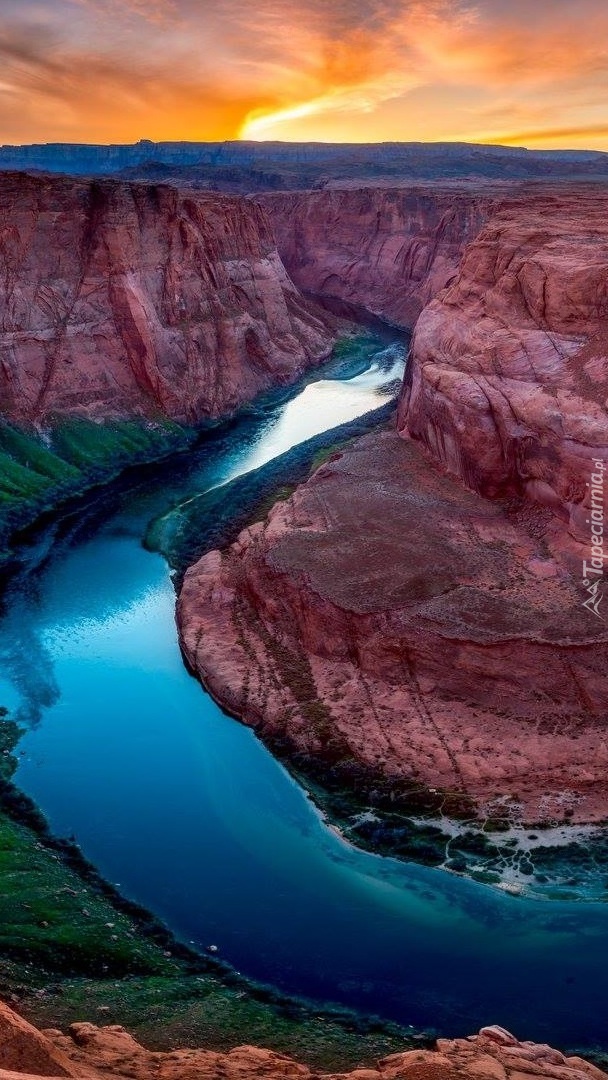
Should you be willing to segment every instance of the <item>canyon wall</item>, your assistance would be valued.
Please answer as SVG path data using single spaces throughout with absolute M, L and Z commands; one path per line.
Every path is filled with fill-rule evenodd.
M 39 423 L 56 414 L 76 413 L 93 417 L 165 416 L 187 423 L 228 412 L 266 389 L 290 380 L 331 351 L 332 319 L 301 298 L 279 258 L 265 211 L 250 201 L 214 194 L 184 195 L 171 188 L 111 181 L 90 182 L 0 173 L 0 412 L 11 418 Z
M 423 443 L 434 459 L 473 489 L 491 496 L 522 493 L 556 511 L 582 540 L 588 533 L 589 484 L 595 461 L 608 459 L 608 192 L 584 189 L 566 192 L 550 191 L 497 206 L 477 237 L 468 245 L 455 280 L 424 309 L 417 323 L 412 344 L 410 373 L 399 408 L 399 431 Z
M 256 200 L 269 211 L 279 252 L 293 280 L 302 290 L 356 305 L 400 327 L 411 328 L 424 305 L 455 277 L 466 244 L 475 238 L 494 206 L 504 193 L 500 187 L 468 187 L 444 185 L 411 186 L 335 187 L 319 191 L 257 196 Z

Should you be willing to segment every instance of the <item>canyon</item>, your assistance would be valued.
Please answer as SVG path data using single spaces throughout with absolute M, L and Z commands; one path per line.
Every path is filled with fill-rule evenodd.
M 608 640 L 600 597 L 590 609 L 582 576 L 608 455 L 607 380 L 608 193 L 602 184 L 514 183 L 494 177 L 488 180 L 366 183 L 327 176 L 319 190 L 253 194 L 243 198 L 168 184 L 0 173 L 0 409 L 13 439 L 34 436 L 42 456 L 67 420 L 87 422 L 95 433 L 125 422 L 142 431 L 174 424 L 197 432 L 275 387 L 289 384 L 327 357 L 353 314 L 413 330 L 409 362 L 393 422 L 327 453 L 308 481 L 277 500 L 225 550 L 209 551 L 186 572 L 177 601 L 178 631 L 186 663 L 222 707 L 251 727 L 318 797 L 338 792 L 365 829 L 357 836 L 377 851 L 382 819 L 474 821 L 484 830 L 605 824 L 608 814 L 606 723 Z M 66 1036 L 54 1029 L 34 1040 L 44 1061 L 3 1057 L 0 1023 L 0 1068 L 32 1075 L 250 1075 L 312 1077 L 311 1070 L 265 1050 L 177 1051 L 167 1056 L 144 1050 L 122 1029 L 75 1025 Z M 578 1080 L 605 1075 L 586 1063 L 490 1029 L 470 1040 L 439 1041 L 436 1051 L 408 1051 L 351 1074 L 360 1078 L 484 1076 L 512 1080 L 531 1075 Z M 129 168 L 128 156 L 93 154 L 82 170 Z M 29 448 L 14 467 L 33 472 Z
M 293 380 L 328 354 L 346 323 L 328 311 L 362 312 L 415 332 L 393 435 L 380 431 L 329 464 L 224 554 L 210 553 L 187 574 L 177 611 L 185 657 L 217 698 L 310 773 L 320 768 L 366 798 L 379 786 L 391 800 L 437 789 L 429 804 L 467 807 L 476 814 L 592 823 L 607 817 L 602 719 L 608 690 L 605 674 L 608 641 L 599 609 L 582 608 L 581 568 L 590 548 L 591 475 L 602 477 L 608 443 L 606 357 L 607 192 L 600 186 L 494 181 L 359 185 L 335 181 L 321 190 L 236 197 L 112 179 L 86 180 L 4 173 L 0 187 L 3 262 L 0 402 L 5 418 L 50 433 L 61 418 L 193 425 L 231 413 L 263 391 Z
M 229 551 L 209 553 L 187 573 L 177 609 L 186 658 L 213 694 L 308 774 L 351 789 L 364 803 L 449 808 L 457 814 L 531 823 L 604 821 L 608 811 L 604 727 L 608 638 L 600 611 L 583 608 L 582 566 L 591 559 L 592 476 L 601 488 L 607 452 L 605 294 L 608 253 L 605 192 L 559 189 L 470 192 L 447 203 L 444 191 L 360 191 L 347 187 L 309 195 L 263 196 L 274 217 L 278 248 L 295 282 L 312 293 L 328 293 L 350 303 L 363 303 L 368 280 L 371 311 L 402 324 L 417 317 L 395 433 L 378 433 L 335 457 L 262 522 L 246 530 Z
M 412 328 L 424 305 L 454 277 L 467 243 L 476 237 L 503 189 L 495 184 L 463 186 L 439 182 L 427 185 L 361 186 L 336 184 L 322 191 L 260 195 L 254 200 L 268 209 L 281 257 L 293 280 L 302 291 L 350 304 L 398 326 Z

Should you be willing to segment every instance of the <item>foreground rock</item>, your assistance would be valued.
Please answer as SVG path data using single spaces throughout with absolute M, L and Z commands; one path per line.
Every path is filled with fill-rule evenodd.
M 327 318 L 299 295 L 279 258 L 265 212 L 247 200 L 212 194 L 181 195 L 175 189 L 111 181 L 91 182 L 5 173 L 0 176 L 0 412 L 14 419 L 41 422 L 56 414 L 76 413 L 93 417 L 167 417 L 188 422 L 229 412 L 263 390 L 291 380 L 330 351 L 332 337 Z
M 583 609 L 573 566 L 550 551 L 560 532 L 552 515 L 525 503 L 498 505 L 469 492 L 428 464 L 419 450 L 390 431 L 363 438 L 323 467 L 286 502 L 276 504 L 266 522 L 249 527 L 228 551 L 209 553 L 187 573 L 177 607 L 184 655 L 216 698 L 311 776 L 366 794 L 373 803 L 409 796 L 416 787 L 441 789 L 451 801 L 484 815 L 509 816 L 533 822 L 549 818 L 591 822 L 608 817 L 608 750 L 605 740 L 605 706 L 608 699 L 608 633 L 602 621 Z
M 467 248 L 456 279 L 424 309 L 417 323 L 412 346 L 411 378 L 404 389 L 399 416 L 399 430 L 422 443 L 435 460 L 474 489 L 490 496 L 521 492 L 558 513 L 574 536 L 589 543 L 590 481 L 598 460 L 608 465 L 608 194 L 603 188 L 530 193 L 527 200 L 495 206 L 487 223 Z
M 88 1023 L 72 1024 L 67 1035 L 55 1030 L 40 1033 L 0 1003 L 0 1077 L 8 1079 L 17 1076 L 129 1077 L 133 1080 L 149 1080 L 150 1075 L 165 1080 L 239 1080 L 246 1077 L 264 1077 L 270 1080 L 307 1080 L 314 1075 L 309 1068 L 274 1052 L 250 1046 L 239 1047 L 226 1054 L 196 1049 L 176 1050 L 170 1053 L 150 1052 L 139 1044 L 121 1026 L 97 1027 Z M 377 1062 L 374 1066 L 332 1076 L 337 1080 L 399 1080 L 456 1080 L 462 1078 L 496 1080 L 520 1080 L 532 1076 L 557 1080 L 604 1080 L 606 1074 L 581 1058 L 567 1057 L 547 1046 L 519 1041 L 500 1027 L 488 1027 L 470 1039 L 439 1040 L 436 1049 L 398 1053 Z M 19 1059 L 14 1056 L 13 1041 L 16 1032 L 24 1051 Z

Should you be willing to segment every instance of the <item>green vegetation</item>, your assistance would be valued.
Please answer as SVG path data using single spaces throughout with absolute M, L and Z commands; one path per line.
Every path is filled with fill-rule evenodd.
M 44 512 L 100 483 L 110 480 L 127 467 L 156 459 L 183 448 L 193 441 L 195 432 L 168 421 L 119 421 L 100 423 L 75 417 L 59 420 L 48 432 L 42 433 L 33 428 L 26 429 L 0 422 L 0 564 L 9 557 L 8 544 L 12 533 L 30 524 Z
M 112 887 L 101 881 L 74 844 L 51 837 L 44 819 L 33 803 L 11 781 L 17 762 L 13 753 L 21 735 L 17 724 L 0 713 L 0 788 L 0 955 L 9 962 L 2 973 L 24 967 L 24 973 L 33 974 L 41 970 L 77 975 L 102 975 L 107 972 L 119 975 L 138 973 L 177 975 L 180 962 L 165 956 L 168 933 L 135 906 L 115 896 Z
M 41 1026 L 66 1026 L 77 1020 L 123 1024 L 148 1047 L 167 1050 L 178 1044 L 223 1049 L 246 1043 L 263 1045 L 298 1057 L 321 1069 L 348 1068 L 405 1047 L 409 1033 L 393 1025 L 363 1018 L 347 1011 L 315 1009 L 305 1003 L 291 1000 L 268 988 L 254 985 L 213 959 L 196 954 L 178 942 L 153 917 L 121 896 L 99 877 L 72 843 L 53 838 L 36 806 L 11 783 L 16 763 L 14 752 L 20 736 L 19 727 L 0 708 L 0 997 L 18 1005 L 26 1017 Z
M 163 1050 L 184 1046 L 224 1050 L 246 1044 L 265 1047 L 287 1054 L 320 1070 L 345 1070 L 372 1063 L 382 1056 L 416 1046 L 431 1045 L 429 1035 L 413 1035 L 394 1025 L 362 1018 L 353 1013 L 316 1010 L 305 1004 L 281 999 L 278 994 L 223 984 L 217 977 L 204 975 L 176 978 L 136 978 L 119 981 L 65 981 L 59 993 L 33 997 L 25 1002 L 28 1017 L 41 1026 L 66 1027 L 78 1016 L 102 1024 L 121 1023 L 150 1049 Z

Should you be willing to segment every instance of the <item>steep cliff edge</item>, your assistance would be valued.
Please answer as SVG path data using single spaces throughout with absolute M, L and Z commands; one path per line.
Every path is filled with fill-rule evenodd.
M 602 621 L 582 609 L 578 583 L 569 568 L 551 554 L 552 520 L 530 505 L 498 505 L 466 490 L 431 466 L 414 445 L 387 431 L 365 437 L 324 466 L 287 501 L 276 505 L 265 523 L 251 526 L 228 551 L 207 554 L 187 573 L 178 604 L 178 620 L 186 658 L 214 695 L 315 782 L 355 793 L 363 807 L 449 812 L 462 816 L 529 822 L 547 821 L 590 822 L 608 817 L 608 792 L 604 719 L 608 690 L 608 634 Z
M 352 1072 L 319 1074 L 289 1058 L 255 1046 L 240 1046 L 225 1054 L 201 1049 L 177 1049 L 170 1053 L 150 1052 L 134 1040 L 125 1029 L 117 1025 L 100 1027 L 87 1023 L 72 1024 L 66 1036 L 54 1029 L 40 1033 L 0 1003 L 0 1080 L 14 1080 L 19 1077 L 66 1076 L 98 1079 L 108 1077 L 147 1080 L 152 1074 L 163 1080 L 243 1080 L 248 1077 L 262 1077 L 268 1080 L 309 1080 L 322 1075 L 328 1080 L 476 1080 L 523 1080 L 531 1076 L 554 1080 L 605 1080 L 606 1073 L 579 1057 L 568 1057 L 546 1045 L 518 1041 L 512 1034 L 497 1026 L 484 1027 L 478 1035 L 465 1039 L 440 1039 L 433 1050 L 416 1050 L 393 1054 L 378 1061 L 368 1068 L 359 1068 Z
M 431 184 L 359 187 L 340 184 L 325 190 L 256 196 L 255 201 L 266 208 L 272 221 L 280 255 L 294 281 L 303 290 L 353 304 L 402 327 L 411 328 L 424 305 L 455 277 L 466 244 L 475 238 L 493 208 L 508 192 L 507 186 Z
M 0 413 L 17 420 L 40 423 L 57 414 L 78 414 L 94 418 L 167 417 L 187 423 L 229 412 L 269 387 L 294 379 L 309 365 L 329 352 L 332 337 L 329 318 L 302 299 L 280 262 L 265 211 L 250 201 L 213 194 L 182 195 L 174 189 L 113 181 L 89 182 L 5 173 L 0 178 Z
M 424 309 L 417 323 L 412 345 L 410 377 L 404 389 L 399 415 L 399 431 L 421 442 L 437 461 L 472 488 L 490 496 L 521 492 L 558 512 L 578 539 L 589 538 L 589 487 L 596 460 L 608 461 L 608 194 L 604 189 L 538 193 L 522 204 L 516 202 L 499 206 L 466 250 L 456 280 Z

